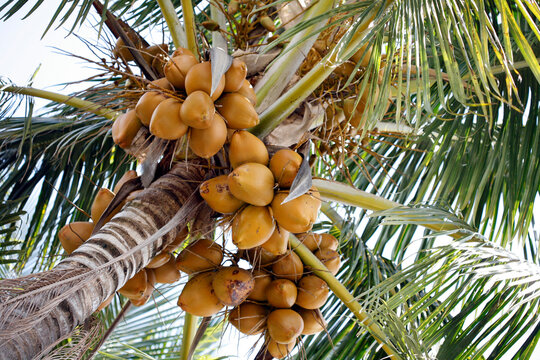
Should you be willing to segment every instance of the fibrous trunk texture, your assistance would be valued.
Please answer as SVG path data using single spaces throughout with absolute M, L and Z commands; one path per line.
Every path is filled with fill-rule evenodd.
M 122 286 L 130 278 L 141 269 L 172 240 L 185 226 L 188 220 L 196 218 L 199 200 L 192 195 L 203 178 L 203 171 L 198 164 L 179 164 L 145 190 L 135 199 L 130 202 L 109 222 L 72 254 L 61 262 L 53 270 L 12 280 L 0 281 L 0 359 L 31 359 L 46 352 L 61 339 L 66 337 L 79 325 L 83 324 L 102 302 Z M 148 239 L 173 219 L 179 220 L 167 234 L 149 243 Z M 180 209 L 185 216 L 178 217 Z

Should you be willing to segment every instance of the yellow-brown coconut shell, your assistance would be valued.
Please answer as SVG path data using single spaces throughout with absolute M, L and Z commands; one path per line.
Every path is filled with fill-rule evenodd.
M 269 252 L 260 246 L 258 246 L 253 248 L 247 249 L 242 252 L 242 258 L 246 259 L 253 267 L 257 268 L 269 266 L 273 264 L 277 260 L 277 256 Z
M 272 272 L 276 277 L 281 278 L 287 279 L 293 281 L 297 281 L 301 278 L 303 274 L 304 268 L 302 261 L 294 251 L 290 251 L 286 254 L 273 263 L 272 268 Z
M 210 127 L 206 129 L 202 129 L 192 128 L 189 137 L 189 145 L 191 150 L 198 156 L 208 159 L 218 153 L 223 147 L 226 141 L 227 133 L 227 127 L 223 118 L 218 114 L 214 114 L 214 118 Z
M 291 281 L 287 279 L 276 279 L 269 284 L 266 289 L 266 294 L 268 303 L 274 307 L 279 308 L 291 308 L 295 304 L 297 296 L 297 288 L 295 284 Z
M 58 234 L 59 239 L 62 246 L 66 253 L 70 254 L 78 248 L 84 242 L 89 239 L 91 235 L 94 228 L 94 222 L 74 222 L 68 224 L 61 228 Z
M 187 132 L 188 127 L 181 119 L 180 114 L 182 103 L 176 99 L 170 98 L 161 102 L 155 109 L 152 115 L 149 129 L 152 134 L 162 139 L 169 140 L 175 140 L 180 138 Z
M 313 310 L 301 308 L 295 309 L 301 316 L 304 322 L 304 328 L 301 335 L 312 335 L 318 333 L 322 331 L 326 328 L 327 324 L 322 316 L 321 311 L 317 309 Z
M 114 198 L 115 194 L 109 190 L 105 188 L 101 188 L 96 195 L 92 204 L 91 209 L 91 216 L 93 223 L 97 223 L 108 206 Z M 113 214 L 108 217 L 111 218 Z
M 192 128 L 201 129 L 206 129 L 210 127 L 214 119 L 215 109 L 213 101 L 208 94 L 202 91 L 193 91 L 186 99 L 182 105 L 180 112 L 181 118 L 184 123 Z
M 245 302 L 234 308 L 229 312 L 228 321 L 243 334 L 250 335 L 254 335 L 262 333 L 265 328 L 268 311 L 265 306 L 247 302 Z
M 113 193 L 118 193 L 122 187 L 125 183 L 138 177 L 137 172 L 134 170 L 128 170 L 118 181 L 113 189 Z
M 231 214 L 237 211 L 245 202 L 236 198 L 235 198 L 230 191 L 228 184 L 228 175 L 221 175 L 214 178 L 207 180 L 201 184 L 199 190 L 200 194 L 209 206 L 215 211 L 225 214 Z
M 185 88 L 188 95 L 196 91 L 203 91 L 210 95 L 213 101 L 216 101 L 221 95 L 225 86 L 225 77 L 223 74 L 216 89 L 212 95 L 211 93 L 212 79 L 211 66 L 210 62 L 203 62 L 193 66 L 189 71 L 186 76 L 185 81 Z
M 296 304 L 306 309 L 317 309 L 324 305 L 329 295 L 329 288 L 325 281 L 314 275 L 306 275 L 299 281 L 297 286 L 298 290 L 298 296 L 297 294 Z
M 339 270 L 341 263 L 340 257 L 338 252 L 334 250 L 326 248 L 322 248 L 316 252 L 315 251 L 315 255 L 325 266 L 333 275 L 336 275 Z M 326 270 L 325 268 L 320 270 Z
M 112 126 L 112 137 L 114 142 L 119 146 L 124 149 L 130 147 L 142 124 L 136 114 L 135 110 L 132 109 L 124 114 L 122 114 L 115 119 Z
M 256 95 L 254 89 L 251 84 L 248 80 L 244 80 L 240 89 L 236 92 L 246 97 L 250 102 L 253 106 L 256 106 L 257 101 L 256 99 Z
M 290 342 L 286 344 L 284 344 L 278 343 L 272 339 L 268 339 L 268 341 L 266 345 L 268 353 L 274 358 L 278 359 L 282 359 L 286 357 L 292 351 L 295 346 L 296 342 L 296 338 Z
M 322 233 L 324 234 L 320 234 L 321 238 L 320 246 L 319 244 L 320 249 L 328 249 L 336 251 L 338 249 L 339 245 L 339 241 L 332 235 L 327 233 Z
M 272 278 L 270 274 L 262 270 L 253 270 L 253 276 L 255 281 L 253 290 L 251 292 L 248 296 L 248 299 L 256 301 L 263 302 L 267 301 L 266 291 L 266 287 L 272 282 Z
M 229 267 L 224 267 L 219 269 L 215 274 L 212 281 L 212 284 L 215 294 L 225 306 L 237 306 L 246 300 L 249 294 L 254 288 L 255 281 L 251 272 L 236 266 Z
M 322 239 L 321 234 L 311 233 L 303 233 L 297 235 L 298 239 L 311 251 L 314 252 L 318 250 Z
M 297 174 L 303 159 L 299 154 L 292 150 L 288 149 L 281 149 L 274 154 L 270 160 L 269 167 L 273 174 L 280 187 L 285 188 L 289 188 L 292 184 Z
M 231 193 L 237 198 L 250 204 L 257 206 L 265 206 L 270 204 L 274 196 L 274 178 L 271 171 L 265 166 L 258 163 L 247 163 L 239 166 L 230 173 L 228 182 Z
M 135 108 L 135 111 L 138 117 L 142 124 L 148 127 L 150 124 L 154 110 L 162 101 L 166 100 L 166 97 L 162 94 L 158 92 L 154 91 L 150 91 L 143 94 L 139 100 Z
M 180 56 L 175 56 L 170 59 L 163 68 L 163 71 L 167 79 L 175 88 L 180 89 L 185 89 L 185 79 L 187 74 L 193 66 L 199 63 L 194 56 L 190 55 L 178 55 Z
M 267 319 L 267 326 L 270 337 L 276 342 L 282 344 L 288 344 L 295 340 L 302 332 L 304 324 L 301 316 L 293 310 L 289 309 L 277 309 L 270 313 Z
M 225 83 L 224 92 L 235 92 L 239 90 L 242 86 L 247 74 L 247 68 L 246 64 L 242 61 L 238 59 L 234 59 L 230 67 L 225 74 Z
M 212 285 L 212 280 L 214 276 L 214 272 L 207 272 L 196 275 L 187 282 L 182 291 L 177 304 L 185 311 L 193 315 L 200 316 L 212 316 L 221 310 L 224 306 L 215 294 Z
M 223 257 L 223 251 L 222 247 L 211 239 L 203 238 L 190 244 L 183 250 L 179 253 L 176 259 L 176 268 L 179 270 L 188 274 L 192 274 L 217 268 L 221 264 Z
M 147 89 L 167 90 L 174 91 L 174 86 L 168 81 L 166 77 L 163 77 L 152 81 L 147 85 Z
M 248 98 L 238 93 L 226 93 L 216 101 L 216 109 L 226 120 L 229 128 L 236 129 L 245 129 L 253 127 L 259 123 L 259 117 L 254 107 Z
M 260 246 L 275 255 L 282 255 L 286 253 L 288 249 L 288 244 L 290 232 L 283 228 L 278 224 L 275 229 L 270 238 L 264 243 Z
M 146 290 L 147 286 L 147 273 L 144 268 L 137 273 L 122 286 L 118 291 L 121 294 L 129 298 L 139 298 L 143 296 Z
M 249 205 L 243 209 L 240 213 L 235 216 L 232 225 L 232 239 L 234 244 L 240 249 L 248 249 L 256 247 L 262 244 L 268 240 L 272 234 L 275 228 L 275 224 L 272 217 L 269 207 L 264 207 Z
M 159 267 L 154 269 L 157 284 L 158 283 L 171 284 L 176 282 L 180 279 L 181 275 L 180 271 L 176 268 L 174 255 L 170 254 L 169 259 L 166 263 Z
M 283 200 L 288 196 L 289 192 L 279 192 L 275 195 L 271 205 L 274 217 L 283 228 L 293 233 L 300 233 L 310 231 L 317 218 L 321 204 L 319 192 L 313 188 L 305 194 L 286 203 L 282 204 Z
M 168 252 L 162 252 L 151 259 L 151 260 L 146 266 L 146 268 L 154 269 L 159 267 L 165 265 L 170 259 L 171 254 Z
M 230 138 L 229 157 L 230 164 L 233 169 L 245 163 L 257 163 L 267 166 L 269 161 L 269 155 L 266 146 L 259 138 L 245 130 L 241 130 L 234 133 Z

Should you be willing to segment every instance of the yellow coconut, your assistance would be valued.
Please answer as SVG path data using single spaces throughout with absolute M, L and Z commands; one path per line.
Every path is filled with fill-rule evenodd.
M 325 281 L 314 275 L 305 275 L 298 283 L 298 293 L 296 301 L 296 304 L 300 306 L 305 309 L 317 309 L 321 307 L 326 301 L 329 295 L 329 288 Z
M 195 91 L 190 93 L 183 104 L 180 112 L 181 118 L 184 123 L 191 127 L 199 129 L 206 129 L 210 127 L 214 119 L 215 109 L 213 101 L 208 94 L 203 91 Z
M 195 57 L 195 55 L 189 49 L 180 47 L 181 48 L 178 48 L 173 52 L 172 57 L 174 57 L 182 55 L 189 55 L 193 57 Z
M 240 89 L 236 92 L 246 97 L 250 102 L 253 106 L 256 106 L 257 101 L 255 92 L 251 84 L 248 80 L 244 80 Z
M 171 284 L 177 282 L 181 276 L 180 271 L 176 268 L 175 264 L 175 260 L 174 256 L 170 253 L 169 259 L 166 263 L 159 267 L 154 269 L 157 284 L 158 283 Z
M 210 95 L 213 101 L 216 101 L 221 95 L 225 86 L 225 77 L 223 74 L 216 89 L 212 95 L 211 93 L 212 79 L 211 66 L 210 62 L 203 62 L 193 66 L 189 71 L 186 76 L 185 81 L 185 88 L 188 95 L 196 91 L 203 91 Z
M 114 198 L 115 194 L 109 190 L 105 188 L 101 188 L 98 192 L 92 204 L 91 209 L 91 216 L 93 223 L 97 223 L 108 206 Z M 108 217 L 111 218 L 113 214 Z
M 193 315 L 200 316 L 212 316 L 221 310 L 224 306 L 214 293 L 212 285 L 212 280 L 214 276 L 214 272 L 206 272 L 194 276 L 187 282 L 182 291 L 177 304 L 185 311 Z
M 262 270 L 253 270 L 253 277 L 255 281 L 253 289 L 248 296 L 248 299 L 263 302 L 267 301 L 266 288 L 272 281 L 270 274 Z
M 162 77 L 162 78 L 157 79 L 150 82 L 147 86 L 148 89 L 167 90 L 174 91 L 174 86 L 168 81 L 166 77 Z
M 258 163 L 264 165 L 268 165 L 269 157 L 267 149 L 263 142 L 257 137 L 245 130 L 241 130 L 234 133 L 230 138 L 229 157 L 230 164 L 233 169 L 245 163 Z
M 334 250 L 326 248 L 322 248 L 316 252 L 315 255 L 325 266 L 333 275 L 336 275 L 340 267 L 341 263 L 340 257 L 338 252 Z M 324 270 L 326 269 L 321 269 Z
M 162 139 L 171 140 L 175 140 L 180 138 L 188 131 L 188 127 L 181 119 L 180 115 L 182 104 L 181 102 L 173 98 L 169 98 L 161 102 L 155 109 L 152 115 L 149 129 L 152 134 Z
M 294 251 L 289 251 L 287 254 L 281 257 L 276 261 L 272 265 L 272 271 L 275 276 L 279 278 L 284 278 L 293 281 L 298 281 L 302 277 L 304 269 L 302 261 Z
M 286 344 L 277 343 L 277 342 L 272 339 L 268 339 L 267 345 L 266 343 L 268 353 L 274 358 L 278 359 L 282 359 L 286 357 L 292 350 L 294 347 L 296 343 L 296 338 L 290 342 Z
M 62 227 L 58 234 L 59 239 L 62 246 L 68 255 L 70 254 L 78 248 L 84 242 L 89 239 L 91 235 L 94 228 L 94 222 L 73 222 Z
M 171 58 L 163 68 L 163 71 L 167 79 L 175 88 L 180 89 L 185 89 L 185 78 L 190 69 L 198 63 L 195 57 L 191 55 L 179 55 Z
M 259 123 L 259 119 L 254 107 L 248 98 L 239 93 L 226 93 L 216 101 L 216 109 L 226 120 L 229 128 L 236 129 L 244 129 L 253 127 Z
M 321 238 L 321 241 L 319 247 L 322 249 L 328 249 L 336 251 L 339 246 L 339 242 L 333 235 L 326 233 L 322 233 L 324 234 L 320 234 Z
M 236 266 L 232 266 L 230 267 L 223 267 L 218 270 L 213 277 L 212 284 L 215 294 L 224 305 L 231 306 L 237 306 L 246 300 L 249 294 L 254 288 L 255 281 L 251 272 Z
M 139 306 L 138 307 L 143 305 L 148 301 L 152 294 L 155 288 L 156 278 L 154 271 L 151 269 L 146 269 L 147 277 L 147 284 L 146 289 L 143 295 L 139 297 L 135 298 L 129 298 L 132 305 L 137 306 Z
M 154 269 L 162 266 L 166 264 L 170 259 L 171 254 L 168 252 L 162 252 L 151 259 L 151 260 L 146 266 L 146 268 Z
M 196 273 L 216 268 L 220 265 L 223 258 L 223 251 L 222 247 L 211 239 L 203 238 L 190 244 L 183 250 L 178 255 L 176 259 L 176 268 L 188 274 Z
M 225 214 L 231 214 L 238 210 L 245 202 L 234 197 L 230 191 L 228 184 L 228 175 L 222 175 L 208 180 L 202 183 L 199 190 L 200 194 L 209 206 L 215 211 Z
M 250 335 L 260 334 L 265 328 L 266 322 L 266 318 L 268 314 L 267 307 L 249 302 L 245 302 L 234 308 L 229 312 L 228 321 L 243 334 Z
M 297 296 L 297 288 L 295 284 L 291 281 L 287 279 L 275 279 L 267 286 L 266 291 L 267 300 L 269 304 L 277 308 L 291 308 L 295 304 Z
M 155 57 L 159 55 L 168 55 L 168 44 L 161 44 L 157 45 L 153 45 L 146 48 L 141 51 L 141 54 L 144 60 L 150 65 L 151 65 Z
M 237 59 L 234 59 L 230 67 L 225 74 L 225 83 L 224 92 L 235 92 L 239 90 L 242 86 L 247 74 L 247 68 L 246 64 L 242 61 Z
M 192 128 L 189 135 L 189 145 L 191 150 L 198 156 L 208 159 L 218 153 L 222 148 L 226 141 L 227 133 L 227 128 L 224 119 L 218 114 L 214 114 L 214 118 L 209 128 L 203 129 Z
M 143 296 L 146 290 L 147 286 L 147 273 L 144 268 L 137 273 L 122 286 L 118 291 L 121 294 L 129 298 L 138 298 Z
M 273 174 L 280 187 L 289 188 L 292 184 L 297 174 L 303 159 L 299 154 L 292 150 L 288 149 L 281 149 L 275 153 L 272 157 L 270 161 L 269 167 Z
M 317 309 L 313 310 L 301 308 L 299 306 L 296 310 L 302 318 L 304 322 L 304 328 L 301 335 L 312 335 L 320 332 L 325 329 L 327 324 L 322 316 L 321 312 Z
M 276 342 L 282 344 L 289 344 L 301 334 L 304 324 L 301 316 L 293 310 L 289 309 L 277 309 L 270 313 L 267 319 L 267 326 L 270 337 Z
M 128 32 L 128 37 L 133 43 L 135 47 L 131 48 L 127 45 L 125 43 L 122 38 L 118 37 L 115 46 L 113 50 L 113 56 L 117 58 L 120 57 L 126 61 L 133 61 L 134 57 L 130 51 L 130 49 L 137 51 L 142 48 L 142 43 L 140 38 L 133 32 Z
M 136 113 L 138 117 L 142 124 L 148 127 L 151 121 L 152 115 L 155 109 L 162 101 L 166 100 L 166 97 L 162 94 L 158 92 L 154 91 L 149 91 L 142 95 L 137 104 L 135 108 Z
M 288 244 L 290 232 L 283 228 L 278 224 L 270 238 L 264 243 L 261 246 L 268 251 L 275 255 L 282 255 L 286 253 L 288 249 Z
M 134 179 L 138 176 L 136 171 L 134 170 L 128 170 L 118 181 L 113 189 L 113 193 L 118 193 L 124 184 L 129 181 Z
M 305 194 L 283 204 L 282 203 L 288 195 L 289 191 L 279 192 L 275 195 L 271 205 L 274 217 L 281 226 L 292 233 L 300 233 L 309 231 L 316 220 L 321 204 L 319 192 L 314 188 L 313 188 Z
M 234 244 L 240 249 L 249 249 L 261 245 L 269 239 L 275 229 L 275 225 L 269 208 L 249 205 L 238 214 L 235 217 L 232 224 L 232 239 Z
M 273 264 L 277 260 L 277 256 L 269 252 L 260 246 L 258 246 L 253 248 L 247 249 L 241 252 L 241 256 L 249 262 L 253 267 L 257 268 L 269 266 Z
M 319 247 L 320 242 L 321 244 L 321 234 L 309 233 L 303 233 L 297 235 L 298 238 L 310 251 L 315 252 Z
M 182 245 L 185 240 L 189 234 L 189 231 L 186 225 L 179 233 L 178 233 L 174 240 L 163 249 L 163 252 L 172 252 L 177 249 L 180 245 Z
M 265 206 L 271 203 L 274 196 L 274 178 L 270 170 L 265 166 L 258 163 L 247 163 L 239 166 L 230 173 L 228 182 L 231 193 L 237 198 L 250 204 L 258 206 Z
M 137 134 L 142 125 L 141 122 L 137 116 L 135 110 L 132 109 L 124 114 L 122 114 L 115 119 L 112 126 L 112 137 L 114 142 L 123 149 L 127 148 L 132 145 L 133 140 Z

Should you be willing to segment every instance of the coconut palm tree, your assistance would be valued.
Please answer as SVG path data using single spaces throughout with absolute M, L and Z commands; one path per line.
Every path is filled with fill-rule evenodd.
M 0 276 L 0 359 L 26 359 L 38 356 L 185 359 L 195 356 L 217 358 L 223 348 L 224 316 L 199 319 L 174 306 L 179 286 L 158 288 L 153 301 L 136 310 L 120 295 L 100 314 L 94 310 L 188 227 L 190 239 L 207 233 L 219 238 L 228 227 L 198 197 L 197 187 L 209 174 L 209 165 L 220 166 L 222 158 L 172 160 L 179 144 L 155 139 L 142 129 L 127 153 L 114 145 L 110 127 L 121 111 L 133 107 L 148 82 L 157 76 L 130 35 L 161 24 L 173 48 L 183 47 L 202 57 L 210 56 L 217 75 L 227 70 L 228 53 L 247 62 L 251 82 L 255 84 L 260 123 L 250 131 L 274 147 L 292 147 L 304 152 L 304 166 L 293 189 L 300 194 L 315 184 L 324 203 L 314 231 L 331 233 L 338 238 L 343 265 L 336 277 L 322 270 L 313 271 L 327 283 L 333 294 L 321 310 L 327 322 L 325 332 L 301 338 L 294 356 L 300 359 L 469 359 L 533 359 L 539 335 L 538 236 L 534 229 L 534 208 L 540 185 L 540 66 L 538 62 L 540 6 L 535 1 L 410 0 L 231 2 L 182 1 L 104 2 L 83 0 L 60 4 L 49 26 L 71 23 L 75 32 L 94 10 L 99 14 L 102 43 L 91 61 L 103 70 L 90 80 L 85 92 L 64 95 L 3 82 L 0 103 L 0 202 Z M 86 220 L 94 197 L 100 187 L 112 187 L 124 172 L 139 166 L 143 175 L 118 192 L 115 207 L 132 189 L 145 189 L 102 228 L 102 219 L 92 237 L 70 256 L 64 256 L 56 234 L 67 223 Z M 288 242 L 305 264 L 319 270 L 322 263 L 293 235 Z M 114 41 L 120 36 L 135 59 L 129 63 L 113 56 Z M 18 13 L 25 2 L 8 0 L 0 8 L 3 19 Z M 242 358 L 265 358 L 261 338 L 248 353 L 239 352 Z M 33 113 L 32 97 L 46 98 L 54 102 L 37 115 Z M 21 102 L 29 103 L 25 116 L 13 116 Z

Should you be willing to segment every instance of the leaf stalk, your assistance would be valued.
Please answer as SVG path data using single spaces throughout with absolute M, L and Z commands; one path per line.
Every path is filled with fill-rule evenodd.
M 185 47 L 187 46 L 187 42 L 186 33 L 178 17 L 175 9 L 173 4 L 171 0 L 157 0 L 158 3 L 164 18 L 166 22 L 174 44 L 176 48 Z

